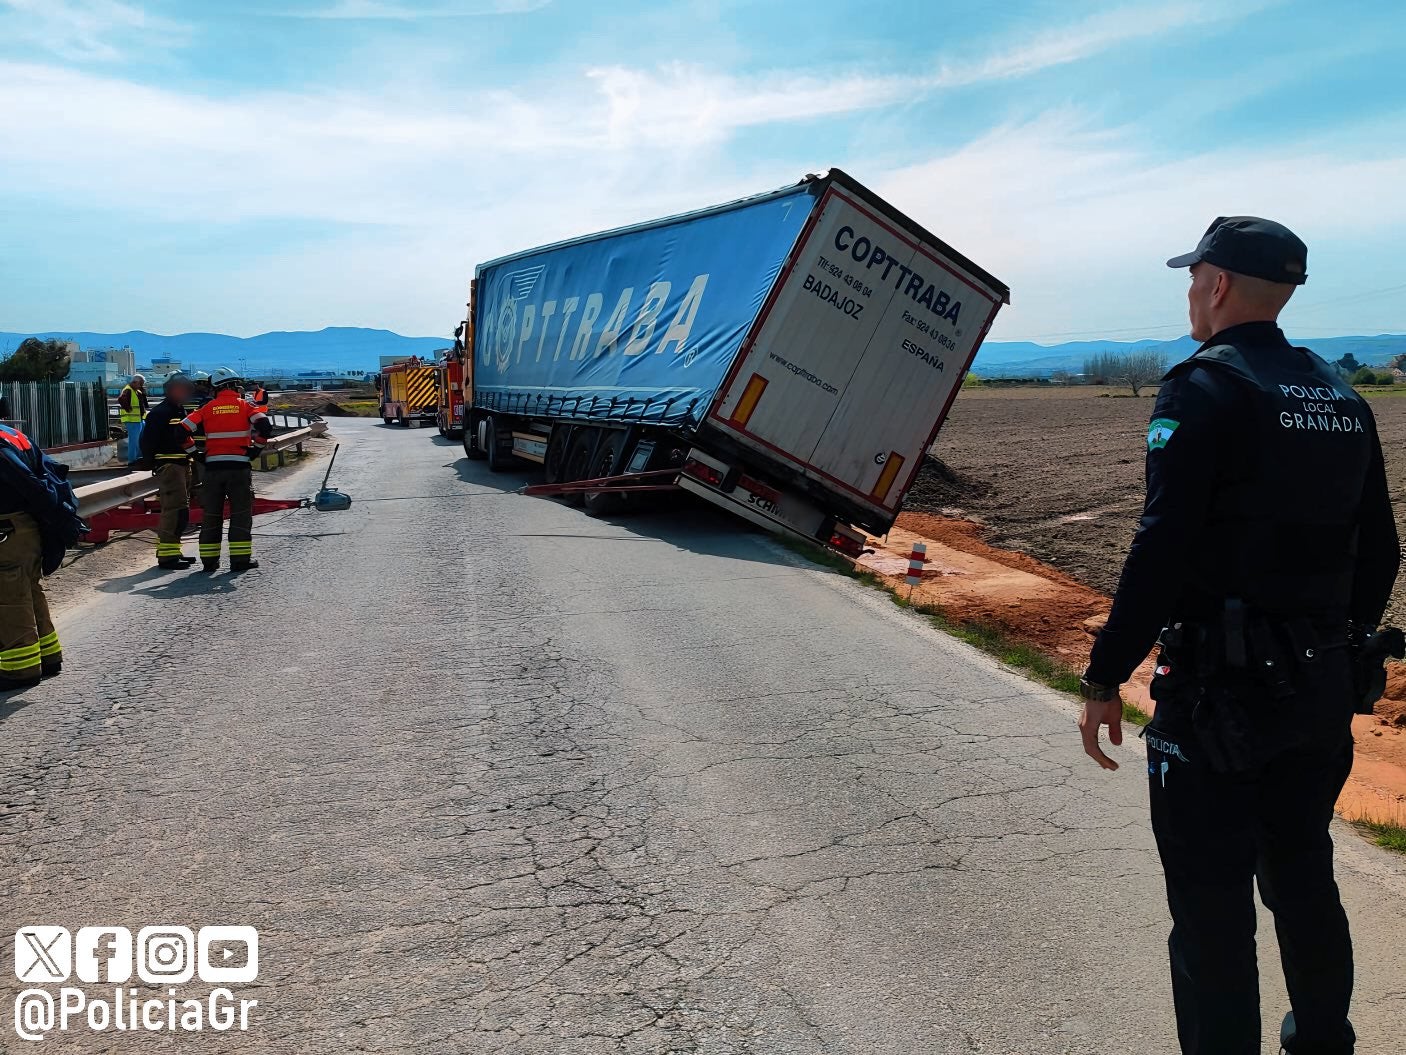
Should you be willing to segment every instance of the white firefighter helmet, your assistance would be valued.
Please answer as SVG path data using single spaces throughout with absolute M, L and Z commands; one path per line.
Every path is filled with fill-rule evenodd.
M 210 376 L 210 382 L 213 388 L 218 389 L 232 385 L 243 386 L 243 379 L 239 373 L 227 367 L 222 366 L 214 370 Z

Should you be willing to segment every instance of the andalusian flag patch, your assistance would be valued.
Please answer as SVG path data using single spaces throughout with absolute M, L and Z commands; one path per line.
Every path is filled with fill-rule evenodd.
M 1163 418 L 1153 419 L 1150 424 L 1147 441 L 1149 451 L 1161 449 L 1165 447 L 1180 424 L 1177 420 Z

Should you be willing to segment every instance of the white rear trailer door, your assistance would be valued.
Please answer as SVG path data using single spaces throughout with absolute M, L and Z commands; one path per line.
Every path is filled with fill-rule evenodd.
M 1004 297 L 945 255 L 850 193 L 833 186 L 826 191 L 813 224 L 763 312 L 755 338 L 730 372 L 708 420 L 746 446 L 797 465 L 809 476 L 886 515 L 895 512 L 955 395 L 962 377 Z

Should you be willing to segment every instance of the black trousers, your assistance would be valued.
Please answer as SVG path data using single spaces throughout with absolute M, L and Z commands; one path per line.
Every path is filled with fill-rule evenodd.
M 1334 878 L 1329 821 L 1353 763 L 1349 668 L 1346 653 L 1339 651 L 1296 679 L 1296 694 L 1288 700 L 1274 699 L 1241 686 L 1231 693 L 1248 711 L 1264 751 L 1251 770 L 1231 773 L 1215 771 L 1206 761 L 1193 711 L 1207 696 L 1206 682 L 1183 681 L 1179 686 L 1158 675 L 1156 716 L 1147 731 L 1152 822 L 1164 871 L 1173 927 L 1169 940 L 1173 992 L 1181 1050 L 1188 1055 L 1259 1055 L 1262 1037 L 1255 935 L 1254 882 L 1274 918 L 1284 973 L 1297 1028 L 1293 1055 L 1353 1055 L 1355 1039 L 1348 1017 L 1353 981 L 1353 957 L 1348 923 Z
M 248 565 L 252 556 L 252 513 L 253 505 L 252 472 L 249 463 L 207 463 L 201 488 L 202 518 L 198 552 L 203 562 L 218 561 L 221 554 L 221 540 L 226 501 L 229 509 L 228 540 L 231 567 L 237 568 Z

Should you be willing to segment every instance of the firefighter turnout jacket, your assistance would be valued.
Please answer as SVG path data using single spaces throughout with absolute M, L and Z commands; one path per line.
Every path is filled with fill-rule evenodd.
M 43 674 L 56 674 L 62 665 L 62 651 L 42 587 L 44 543 L 42 525 L 52 519 L 57 503 L 45 480 L 46 473 L 42 452 L 22 431 L 0 424 L 0 689 L 31 684 Z
M 189 413 L 180 424 L 192 434 L 203 425 L 205 437 L 206 465 L 247 463 L 263 448 L 272 432 L 271 424 L 263 410 L 251 404 L 231 389 L 221 389 L 211 401 Z
M 142 456 L 155 468 L 168 461 L 182 462 L 188 458 L 194 447 L 194 441 L 190 432 L 183 423 L 186 412 L 183 405 L 170 398 L 165 398 L 152 409 L 147 416 L 140 440 Z
M 15 428 L 0 424 L 0 517 L 13 513 L 24 513 L 46 521 L 51 518 L 54 506 L 54 498 L 43 482 L 44 472 L 42 451 L 24 433 Z

